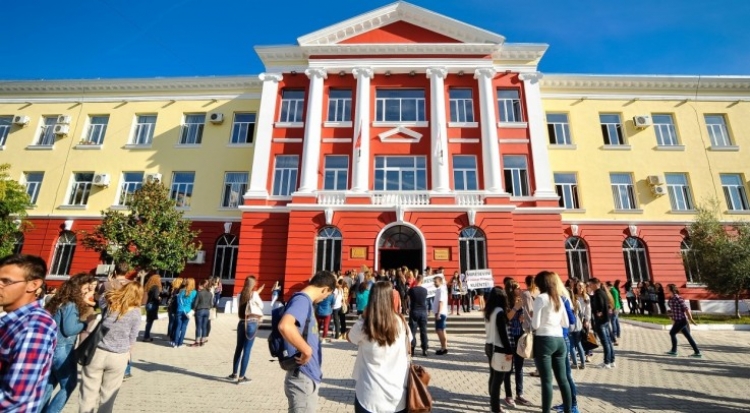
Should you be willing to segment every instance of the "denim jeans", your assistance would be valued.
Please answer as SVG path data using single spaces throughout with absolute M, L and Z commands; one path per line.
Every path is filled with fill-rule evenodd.
M 575 359 L 578 357 L 580 361 L 579 362 L 581 366 L 585 366 L 585 351 L 583 347 L 582 341 L 583 335 L 582 337 L 583 331 L 569 331 L 570 350 L 571 360 L 572 364 L 578 364 Z
M 412 338 L 411 345 L 412 349 L 416 349 L 416 331 L 419 327 L 420 338 L 420 342 L 422 350 L 426 352 L 428 348 L 427 323 L 428 316 L 427 313 L 428 312 L 420 311 L 410 313 L 408 324 L 412 334 Z
M 519 341 L 521 336 L 514 336 L 514 342 L 516 345 L 514 348 L 513 361 L 513 369 L 515 377 L 515 381 L 516 397 L 524 395 L 523 376 L 523 370 L 525 359 L 516 353 L 517 347 Z
M 600 340 L 604 355 L 604 364 L 611 364 L 615 362 L 615 356 L 613 347 L 612 343 L 610 327 L 609 323 L 596 323 L 595 330 Z
M 45 399 L 48 403 L 43 410 L 44 412 L 57 413 L 61 412 L 77 385 L 78 381 L 78 374 L 77 367 L 73 345 L 65 345 L 57 347 L 53 356 L 49 380 L 45 390 Z M 52 398 L 52 393 L 57 385 L 61 386 L 59 390 Z
M 677 340 L 676 335 L 681 332 L 686 338 L 693 349 L 695 353 L 701 353 L 697 345 L 692 337 L 687 320 L 675 321 L 670 331 L 670 335 L 672 346 L 671 352 L 677 352 Z
M 168 312 L 168 333 L 170 340 L 173 344 L 176 340 L 176 336 L 175 331 L 177 322 L 176 319 L 176 313 L 170 312 Z
M 131 359 L 128 359 L 127 365 L 125 370 L 124 375 L 126 375 L 126 376 L 131 374 L 131 368 L 132 366 Z
M 568 336 L 564 337 L 567 350 L 566 361 L 566 373 L 570 389 L 571 394 L 572 406 L 577 406 L 577 389 L 574 381 L 572 375 L 570 359 L 571 349 L 571 343 Z
M 183 343 L 188 325 L 190 318 L 187 314 L 182 312 L 178 312 L 176 316 L 175 335 L 175 339 L 174 341 L 177 346 L 183 345 Z
M 610 321 L 612 337 L 611 337 L 613 341 L 618 341 L 616 340 L 620 338 L 620 329 L 619 316 L 617 312 L 619 310 L 614 310 L 612 314 L 610 314 Z
M 258 326 L 258 322 L 250 322 L 246 323 L 245 320 L 240 320 L 237 326 L 237 339 L 233 362 L 233 369 L 232 374 L 236 375 L 239 369 L 239 377 L 245 377 L 248 365 Z M 248 337 L 252 337 L 252 339 L 248 339 Z
M 154 303 L 147 303 L 145 307 L 146 309 L 147 317 L 144 334 L 144 339 L 149 339 L 151 335 L 150 335 L 154 320 L 158 318 L 158 305 Z M 153 316 L 156 312 L 155 317 Z
M 572 399 L 570 386 L 566 374 L 566 363 L 567 351 L 563 337 L 538 336 L 534 336 L 534 347 L 533 345 L 534 360 L 540 376 L 542 391 L 542 412 L 549 412 L 552 405 L 553 392 L 552 379 L 553 373 L 562 396 L 565 413 L 571 413 Z
M 196 327 L 196 341 L 202 338 L 207 336 L 207 330 L 209 319 L 210 309 L 200 309 L 195 311 Z

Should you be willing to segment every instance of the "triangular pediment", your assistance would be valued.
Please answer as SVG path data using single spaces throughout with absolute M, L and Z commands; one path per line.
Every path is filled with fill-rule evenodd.
M 420 133 L 403 126 L 400 126 L 395 128 L 379 134 L 378 137 L 382 142 L 399 143 L 418 143 L 424 135 Z
M 339 44 L 393 44 L 416 43 L 462 43 L 460 41 L 405 21 L 398 21 L 379 28 L 368 31 L 341 41 Z

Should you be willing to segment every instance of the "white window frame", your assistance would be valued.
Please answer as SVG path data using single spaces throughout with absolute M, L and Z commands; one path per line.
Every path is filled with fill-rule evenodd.
M 108 125 L 109 119 L 109 115 L 90 115 L 89 118 L 86 134 L 81 143 L 89 145 L 102 145 L 105 137 Z M 103 123 L 95 123 L 94 124 L 95 120 L 99 121 L 103 119 L 106 121 Z
M 580 209 L 580 201 L 578 187 L 577 177 L 576 173 L 564 172 L 558 172 L 553 174 L 557 193 L 560 198 L 559 203 L 560 207 L 567 209 Z M 574 183 L 564 182 L 558 182 L 562 180 L 563 176 L 572 176 Z
M 549 141 L 551 145 L 571 145 L 572 141 L 569 122 L 569 116 L 567 113 L 549 112 L 546 116 Z M 549 116 L 565 116 L 565 121 L 551 121 Z
M 272 195 L 278 197 L 291 197 L 292 195 L 297 189 L 299 174 L 299 155 L 277 155 L 275 160 L 274 171 L 274 177 L 272 189 Z M 281 166 L 279 161 L 283 159 L 290 162 L 294 159 L 294 167 L 288 166 Z M 277 190 L 277 184 L 279 185 Z
M 71 185 L 66 205 L 71 206 L 86 206 L 91 193 L 93 184 L 94 172 L 73 172 L 71 179 Z M 91 179 L 87 181 L 85 180 L 78 180 L 78 178 L 83 178 L 83 175 L 90 175 Z M 80 198 L 76 195 L 79 193 L 81 194 Z
M 497 100 L 499 115 L 498 119 L 500 123 L 520 123 L 524 122 L 523 109 L 521 104 L 520 91 L 519 89 L 499 88 L 496 90 L 497 96 Z M 516 97 L 510 98 L 501 97 L 500 93 L 504 91 L 516 92 Z
M 128 171 L 122 173 L 121 178 L 121 182 L 120 187 L 118 193 L 117 205 L 126 206 L 131 199 L 133 195 L 136 191 L 142 187 L 145 175 L 144 171 Z M 127 174 L 140 174 L 140 179 L 133 179 L 129 181 L 127 179 Z
M 732 140 L 729 134 L 726 116 L 722 114 L 704 114 L 704 120 L 706 124 L 708 134 L 710 138 L 712 147 L 727 147 L 733 145 Z M 709 118 L 720 119 L 721 123 L 709 123 Z
M 451 123 L 466 124 L 470 124 L 475 122 L 474 109 L 473 90 L 470 88 L 453 87 L 449 89 L 449 114 Z M 469 91 L 469 98 L 451 96 L 453 92 L 457 92 L 460 91 Z
M 205 113 L 191 113 L 183 115 L 183 123 L 181 129 L 179 145 L 194 146 L 200 145 L 202 142 L 202 137 L 205 126 L 205 120 L 206 116 Z
M 50 147 L 54 146 L 55 140 L 54 128 L 57 122 L 58 115 L 48 115 L 42 117 L 39 135 L 34 145 L 44 147 Z
M 238 258 L 239 246 L 239 237 L 233 234 L 223 234 L 216 240 L 213 268 L 213 276 L 219 277 L 222 280 L 234 280 L 236 275 L 236 270 Z M 224 263 L 229 258 L 229 266 L 230 274 L 225 273 L 226 267 Z
M 665 173 L 665 179 L 671 205 L 672 211 L 694 211 L 694 205 L 692 197 L 692 193 L 690 187 L 687 173 Z M 674 183 L 670 183 L 670 178 L 679 179 L 684 181 L 684 183 Z
M 12 125 L 13 116 L 0 116 L 0 148 L 4 147 L 6 143 L 8 135 Z
M 720 179 L 728 210 L 731 211 L 746 211 L 750 210 L 750 203 L 748 203 L 748 199 L 743 177 L 741 174 L 720 174 Z M 724 178 L 737 178 L 738 183 L 724 184 Z
M 478 177 L 477 158 L 473 155 L 453 155 L 453 169 L 454 187 L 456 191 L 475 191 L 479 189 L 478 182 Z M 457 162 L 456 162 L 458 158 L 472 159 L 473 167 L 466 167 L 456 166 Z M 463 183 L 463 187 L 459 187 L 459 178 L 460 176 Z M 473 188 L 471 188 L 471 184 L 473 182 Z
M 30 201 L 30 205 L 36 205 L 41 187 L 43 182 L 45 173 L 42 171 L 32 171 L 28 172 L 24 172 L 24 180 L 26 192 L 29 196 Z M 41 174 L 41 178 L 37 181 L 33 181 L 28 178 L 32 174 Z
M 325 191 L 343 191 L 347 189 L 348 183 L 348 179 L 349 157 L 346 155 L 325 155 L 324 160 L 323 186 Z M 333 160 L 333 158 L 346 158 L 346 167 L 335 167 L 328 164 L 329 159 Z M 334 179 L 333 188 L 328 187 L 328 181 L 327 176 L 332 173 Z
M 403 123 L 426 122 L 426 101 L 424 89 L 416 88 L 382 88 L 376 90 L 376 97 L 375 101 L 376 111 L 376 122 L 387 123 Z M 385 92 L 415 92 L 413 91 L 421 92 L 423 97 L 379 97 L 378 94 Z M 398 104 L 399 108 L 399 119 L 387 119 L 387 108 L 389 104 Z M 414 119 L 404 119 L 404 104 L 407 102 L 412 102 L 415 110 Z
M 488 267 L 487 256 L 487 240 L 483 231 L 480 228 L 473 226 L 462 228 L 459 234 L 459 266 L 462 273 L 464 273 L 468 270 L 485 269 Z
M 651 280 L 650 275 L 648 252 L 645 244 L 642 239 L 632 236 L 625 239 L 622 244 L 623 256 L 626 269 L 626 278 L 635 284 L 639 282 Z M 638 279 L 634 278 L 638 275 Z
M 225 172 L 224 182 L 222 194 L 221 205 L 222 208 L 236 208 L 243 203 L 243 196 L 247 190 L 249 179 L 248 173 L 246 172 L 230 171 L 232 172 Z M 232 179 L 230 182 L 230 177 L 238 178 L 240 179 Z
M 379 191 L 420 191 L 427 190 L 427 170 L 426 166 L 427 162 L 425 156 L 375 156 L 375 177 L 380 171 L 382 174 L 382 183 L 381 187 L 377 187 L 377 179 L 375 179 L 374 190 Z M 404 166 L 388 166 L 389 160 L 398 158 L 400 160 L 408 158 L 413 159 L 412 167 Z M 396 172 L 398 179 L 398 189 L 387 189 L 389 171 L 390 173 Z M 407 189 L 403 186 L 408 178 L 406 177 L 409 173 L 413 174 L 413 189 Z M 419 187 L 420 175 L 423 179 L 424 187 Z M 420 161 L 423 166 L 419 166 Z
M 288 124 L 299 123 L 303 123 L 304 119 L 304 109 L 305 91 L 301 89 L 283 89 L 282 94 L 279 116 L 279 122 Z M 296 92 L 302 93 L 302 98 L 285 97 L 284 95 L 288 93 Z
M 680 145 L 674 121 L 674 118 L 672 114 L 652 114 L 653 125 L 657 141 L 657 146 L 663 147 L 676 146 Z
M 503 155 L 503 168 L 506 190 L 510 189 L 511 196 L 517 197 L 530 196 L 531 191 L 529 179 L 528 160 L 525 155 Z M 523 159 L 525 167 L 521 168 L 517 167 L 509 167 L 508 164 L 511 159 Z
M 136 146 L 152 146 L 155 129 L 155 127 L 158 118 L 156 114 L 141 114 L 136 116 L 133 135 L 131 141 L 131 145 Z M 149 122 L 147 118 L 153 118 L 153 122 Z
M 69 276 L 72 263 L 74 256 L 77 243 L 77 239 L 75 233 L 68 231 L 64 231 L 57 240 L 55 245 L 55 249 L 49 270 L 49 276 Z
M 316 271 L 340 271 L 341 267 L 342 247 L 343 239 L 341 231 L 337 228 L 333 227 L 325 227 L 318 232 L 315 241 L 315 267 Z
M 327 122 L 351 122 L 352 110 L 352 90 L 343 88 L 332 88 L 329 92 L 328 113 Z M 348 92 L 350 97 L 331 97 L 333 92 Z
M 603 139 L 606 146 L 621 146 L 626 144 L 622 122 L 622 116 L 618 113 L 600 113 L 599 116 Z M 617 122 L 605 122 L 602 116 L 617 116 Z M 616 141 L 612 141 L 613 135 L 616 139 Z
M 576 236 L 570 236 L 565 242 L 566 260 L 569 276 L 585 282 L 589 280 L 591 273 L 589 254 L 589 249 L 586 242 L 583 238 Z
M 255 128 L 257 120 L 257 113 L 253 112 L 236 112 L 233 119 L 232 132 L 230 138 L 230 144 L 235 145 L 246 145 L 254 143 Z M 238 121 L 238 116 L 245 116 L 243 115 L 252 116 L 252 121 Z
M 612 191 L 615 210 L 619 210 L 623 211 L 628 210 L 638 210 L 638 202 L 635 191 L 632 174 L 628 173 L 610 173 L 610 180 Z M 628 183 L 616 183 L 612 181 L 615 176 L 627 176 L 629 181 Z
M 170 198 L 175 201 L 177 208 L 184 209 L 188 209 L 191 207 L 192 199 L 194 192 L 195 179 L 196 175 L 195 171 L 174 171 L 172 175 L 172 179 L 170 187 Z M 176 182 L 177 174 L 192 174 L 192 180 L 189 182 Z M 180 198 L 181 193 L 182 197 Z
M 701 284 L 702 282 L 700 274 L 700 269 L 698 266 L 696 258 L 697 252 L 693 249 L 689 238 L 685 238 L 681 241 L 680 248 L 680 252 L 683 262 L 687 283 L 697 284 Z

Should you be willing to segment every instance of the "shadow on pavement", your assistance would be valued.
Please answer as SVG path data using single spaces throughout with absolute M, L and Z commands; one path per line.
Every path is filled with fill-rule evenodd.
M 194 378 L 212 381 L 216 381 L 230 383 L 230 381 L 223 377 L 220 377 L 203 374 L 199 372 L 179 367 L 152 362 L 145 360 L 140 359 L 132 361 L 132 366 L 140 370 L 147 372 L 156 372 L 158 371 L 172 373 L 188 376 Z

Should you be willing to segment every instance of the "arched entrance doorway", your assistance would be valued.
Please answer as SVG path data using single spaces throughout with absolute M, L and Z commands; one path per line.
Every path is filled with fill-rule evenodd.
M 379 237 L 377 246 L 379 255 L 378 265 L 378 269 L 393 269 L 405 266 L 411 269 L 423 269 L 423 258 L 424 246 L 420 234 L 414 229 L 405 225 L 394 225 L 383 232 Z

